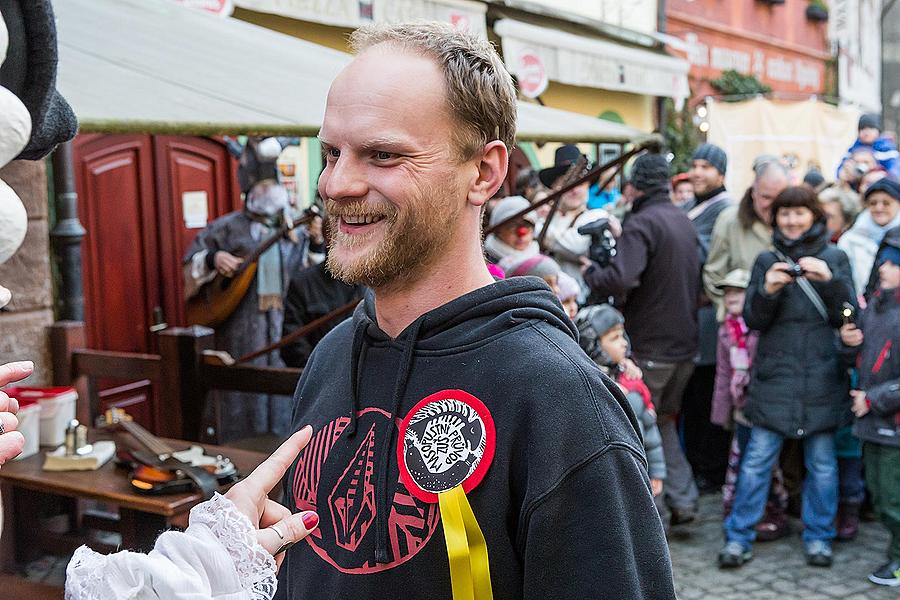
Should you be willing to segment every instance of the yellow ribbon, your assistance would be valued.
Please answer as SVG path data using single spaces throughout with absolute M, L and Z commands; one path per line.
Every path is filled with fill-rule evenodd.
M 492 600 L 492 593 L 487 546 L 484 537 L 462 487 L 459 485 L 448 491 L 438 494 L 441 517 L 448 552 L 453 596 L 453 600 Z

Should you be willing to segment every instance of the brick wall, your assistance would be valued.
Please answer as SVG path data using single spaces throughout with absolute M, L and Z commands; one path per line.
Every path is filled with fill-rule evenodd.
M 12 258 L 0 266 L 0 282 L 12 292 L 12 301 L 0 313 L 0 364 L 15 360 L 34 360 L 36 367 L 35 374 L 25 382 L 29 385 L 49 385 L 52 379 L 46 327 L 53 322 L 48 217 L 48 196 L 46 167 L 44 161 L 15 161 L 0 169 L 0 177 L 16 191 L 25 206 L 28 216 L 28 228 L 24 243 Z

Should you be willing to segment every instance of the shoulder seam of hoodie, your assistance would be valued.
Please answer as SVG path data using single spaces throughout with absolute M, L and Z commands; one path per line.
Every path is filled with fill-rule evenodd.
M 590 385 L 589 380 L 585 372 L 569 354 L 569 353 L 537 327 L 536 323 L 531 322 L 530 325 L 534 330 L 556 348 L 559 352 L 573 367 L 578 373 L 581 379 L 582 386 L 589 397 L 594 408 L 597 420 L 602 430 L 603 438 L 604 443 L 609 443 L 609 436 L 600 414 L 597 404 L 597 399 Z
M 525 506 L 521 512 L 522 516 L 518 527 L 516 545 L 519 552 L 523 550 L 524 531 L 527 530 L 527 526 L 533 513 L 574 474 L 602 457 L 609 452 L 615 450 L 624 450 L 632 455 L 647 468 L 646 459 L 630 445 L 624 442 L 616 441 L 608 443 L 583 459 L 569 467 L 548 490 L 539 495 Z

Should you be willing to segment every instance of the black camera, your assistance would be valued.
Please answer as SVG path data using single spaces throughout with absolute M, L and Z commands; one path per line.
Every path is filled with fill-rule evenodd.
M 612 232 L 607 218 L 602 218 L 579 227 L 577 232 L 582 235 L 587 235 L 591 237 L 591 242 L 589 252 L 589 258 L 603 268 L 608 265 L 617 252 L 616 247 L 616 239 Z
M 788 268 L 787 273 L 790 277 L 795 278 L 801 277 L 805 275 L 805 270 L 798 264 L 793 264 Z

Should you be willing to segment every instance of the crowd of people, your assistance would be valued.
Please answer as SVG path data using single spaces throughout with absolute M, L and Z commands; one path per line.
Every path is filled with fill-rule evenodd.
M 542 187 L 496 201 L 488 221 L 494 232 L 485 239 L 486 256 L 504 276 L 535 275 L 546 280 L 579 328 L 581 347 L 626 394 L 642 431 L 657 508 L 669 528 L 695 520 L 699 494 L 722 490 L 725 543 L 717 559 L 720 568 L 738 568 L 751 558 L 753 542 L 782 538 L 789 530 L 788 514 L 802 516 L 806 560 L 811 566 L 831 566 L 833 541 L 854 539 L 861 517 L 875 510 L 892 535 L 886 562 L 873 571 L 870 580 L 881 585 L 900 586 L 900 488 L 895 483 L 900 474 L 900 361 L 894 348 L 900 341 L 900 183 L 897 178 L 897 152 L 892 140 L 880 134 L 877 116 L 865 114 L 859 121 L 859 134 L 830 182 L 816 169 L 797 182 L 777 155 L 761 155 L 752 162 L 753 183 L 738 200 L 724 185 L 729 160 L 722 148 L 704 143 L 694 151 L 690 171 L 670 177 L 669 166 L 661 155 L 645 154 L 635 160 L 621 193 L 608 203 L 596 203 L 597 192 L 586 183 L 563 194 L 556 218 L 537 211 L 509 220 L 560 186 L 559 179 L 579 156 L 576 146 L 565 146 L 556 152 L 556 165 L 539 172 Z M 578 230 L 601 219 L 615 240 L 613 247 Z M 572 297 L 568 279 L 577 281 L 580 293 Z
M 695 521 L 699 494 L 722 489 L 724 542 L 717 564 L 737 568 L 751 558 L 754 541 L 785 536 L 790 513 L 799 507 L 808 564 L 831 566 L 833 540 L 854 538 L 867 500 L 892 534 L 885 562 L 873 557 L 873 583 L 900 586 L 900 356 L 900 196 L 896 150 L 868 114 L 831 184 L 817 171 L 796 182 L 777 156 L 760 156 L 750 165 L 729 165 L 727 153 L 711 143 L 696 147 L 689 172 L 674 175 L 662 154 L 638 155 L 619 191 L 613 183 L 568 185 L 591 167 L 576 145 L 560 146 L 551 167 L 519 174 L 513 196 L 499 196 L 515 134 L 515 88 L 492 45 L 444 26 L 418 23 L 359 29 L 351 38 L 357 55 L 332 84 L 320 137 L 327 161 L 317 187 L 326 211 L 322 222 L 282 237 L 258 257 L 257 275 L 232 320 L 221 326 L 217 343 L 268 343 L 362 297 L 350 320 L 334 319 L 300 346 L 281 348 L 283 363 L 306 367 L 287 413 L 235 401 L 225 406 L 228 425 L 246 427 L 274 419 L 294 435 L 248 478 L 193 510 L 187 532 L 165 532 L 148 556 L 125 552 L 102 556 L 82 546 L 69 566 L 67 586 L 72 597 L 209 597 L 250 598 L 335 596 L 449 598 L 468 586 L 471 597 L 596 597 L 599 572 L 605 598 L 673 598 L 674 587 L 664 530 Z M 271 141 L 261 140 L 242 161 L 246 209 L 210 224 L 183 259 L 189 295 L 215 276 L 235 276 L 248 250 L 277 232 L 287 206 L 275 172 Z M 752 168 L 754 181 L 739 199 L 724 184 L 728 168 Z M 0 391 L 0 421 L 12 433 L 16 406 Z M 31 364 L 6 366 L 0 384 L 29 374 Z M 281 479 L 282 504 L 267 498 Z M 566 186 L 554 207 L 540 201 Z M 447 545 L 432 540 L 440 522 Z

